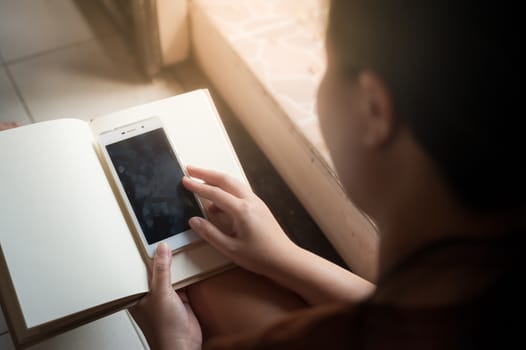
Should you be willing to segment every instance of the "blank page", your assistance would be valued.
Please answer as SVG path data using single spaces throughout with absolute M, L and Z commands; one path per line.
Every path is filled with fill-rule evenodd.
M 123 297 L 147 291 L 146 269 L 94 150 L 92 133 L 89 124 L 80 120 L 64 119 L 30 125 L 0 133 L 0 242 L 25 320 L 28 328 Z

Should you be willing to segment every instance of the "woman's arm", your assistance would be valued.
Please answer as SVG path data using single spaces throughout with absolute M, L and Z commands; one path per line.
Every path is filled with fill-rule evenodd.
M 301 248 L 297 247 L 291 257 L 280 267 L 263 274 L 283 286 L 296 292 L 309 304 L 314 305 L 338 301 L 349 302 L 355 302 L 363 299 L 367 297 L 374 291 L 375 285 L 353 273 L 321 257 Z
M 194 192 L 211 203 L 207 205 L 209 221 L 201 218 L 191 218 L 190 223 L 193 230 L 240 266 L 269 278 L 300 295 L 309 304 L 319 304 L 337 301 L 357 301 L 369 295 L 374 289 L 374 285 L 354 274 L 330 262 L 295 245 L 285 234 L 265 204 L 251 191 L 249 187 L 226 175 L 208 170 L 188 167 L 189 175 L 203 180 L 203 183 L 185 177 L 183 183 L 187 189 Z

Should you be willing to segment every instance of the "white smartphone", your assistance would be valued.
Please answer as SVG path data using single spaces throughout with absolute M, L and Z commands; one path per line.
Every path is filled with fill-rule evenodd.
M 203 208 L 198 198 L 182 186 L 182 178 L 185 174 L 184 167 L 175 149 L 165 131 L 159 118 L 153 117 L 100 134 L 99 141 L 103 155 L 109 167 L 118 189 L 127 208 L 136 230 L 139 234 L 145 251 L 149 257 L 153 257 L 157 245 L 163 241 L 167 243 L 173 252 L 201 239 L 189 227 L 188 220 L 194 216 L 204 216 Z

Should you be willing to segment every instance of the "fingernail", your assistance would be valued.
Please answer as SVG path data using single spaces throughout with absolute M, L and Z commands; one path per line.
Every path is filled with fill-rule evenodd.
M 170 250 L 168 244 L 164 242 L 162 242 L 157 246 L 156 250 L 156 254 L 160 257 L 168 257 L 170 253 Z
M 198 217 L 193 217 L 189 220 L 189 224 L 193 227 L 199 227 L 201 225 L 201 221 L 202 219 Z

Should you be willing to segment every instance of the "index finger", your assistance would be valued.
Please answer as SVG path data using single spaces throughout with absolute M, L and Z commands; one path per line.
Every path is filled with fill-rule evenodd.
M 182 179 L 185 188 L 201 197 L 210 201 L 216 205 L 219 208 L 227 212 L 232 212 L 236 211 L 239 206 L 240 199 L 220 188 L 206 183 L 201 183 L 186 176 Z
M 219 187 L 225 191 L 237 197 L 241 198 L 245 198 L 252 192 L 249 187 L 245 184 L 239 181 L 233 177 L 223 173 L 207 169 L 200 168 L 192 166 L 187 166 L 187 171 L 190 176 L 198 178 L 202 180 L 211 185 Z

